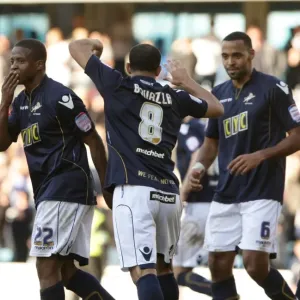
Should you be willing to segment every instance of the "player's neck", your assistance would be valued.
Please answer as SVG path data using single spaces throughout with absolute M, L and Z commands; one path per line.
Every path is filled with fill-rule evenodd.
M 145 71 L 135 71 L 131 73 L 130 76 L 133 77 L 138 76 L 149 77 L 155 79 L 156 77 L 154 73 Z
M 26 93 L 30 94 L 35 88 L 39 86 L 45 75 L 45 72 L 40 72 L 42 73 L 37 74 L 32 81 L 29 82 L 24 84 Z
M 253 70 L 251 68 L 251 71 L 247 73 L 244 77 L 238 80 L 232 80 L 234 87 L 238 89 L 242 88 L 245 84 L 247 82 L 250 80 L 252 73 Z

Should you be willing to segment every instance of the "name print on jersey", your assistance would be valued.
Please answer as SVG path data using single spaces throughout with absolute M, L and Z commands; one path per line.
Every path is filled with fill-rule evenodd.
M 236 133 L 244 131 L 248 129 L 248 112 L 246 111 L 239 114 L 229 118 L 223 120 L 223 123 L 225 138 L 228 138 L 232 136 L 238 134 Z
M 40 142 L 41 140 L 39 133 L 39 127 L 38 123 L 35 123 L 26 128 L 21 131 L 22 141 L 23 139 L 24 148 L 36 143 Z
M 142 95 L 144 98 L 150 101 L 152 101 L 160 105 L 168 105 L 168 106 L 172 105 L 172 98 L 170 94 L 161 92 L 154 92 L 147 90 L 142 89 L 138 84 L 134 84 L 134 93 Z

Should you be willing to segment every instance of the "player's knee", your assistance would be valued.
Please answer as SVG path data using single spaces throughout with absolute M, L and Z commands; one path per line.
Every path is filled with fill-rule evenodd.
M 172 263 L 166 263 L 164 259 L 164 255 L 160 254 L 158 254 L 157 257 L 157 274 L 158 276 L 168 274 L 173 272 L 172 265 Z
M 267 276 L 269 272 L 269 257 L 268 253 L 261 252 L 257 251 L 244 251 L 243 256 L 243 260 L 245 268 L 247 272 L 252 279 L 258 283 L 260 283 L 264 281 L 264 280 Z
M 143 276 L 150 274 L 158 275 L 156 269 L 152 268 L 147 269 L 140 268 L 140 266 L 136 266 L 131 268 L 130 269 L 130 274 L 133 282 L 136 284 L 139 279 Z
M 63 264 L 61 270 L 62 281 L 63 281 L 64 286 L 67 286 L 71 278 L 74 276 L 78 269 L 77 268 L 75 265 L 73 260 L 68 260 L 64 263 Z
M 36 265 L 38 276 L 40 281 L 41 287 L 45 288 L 46 287 L 51 286 L 55 284 L 62 279 L 60 274 L 61 268 L 61 264 L 57 258 L 57 257 L 53 256 L 51 257 L 38 257 L 36 261 Z
M 231 257 L 228 256 L 226 252 L 222 252 L 216 253 L 215 252 L 209 254 L 209 268 L 212 276 L 212 280 L 215 281 L 222 281 L 228 279 L 232 274 L 233 263 Z

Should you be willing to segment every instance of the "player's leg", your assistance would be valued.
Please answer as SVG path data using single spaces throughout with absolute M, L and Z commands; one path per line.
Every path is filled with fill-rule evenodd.
M 73 230 L 71 237 L 72 242 L 70 247 L 62 250 L 60 254 L 64 256 L 64 263 L 62 266 L 62 278 L 66 288 L 72 291 L 83 299 L 96 300 L 112 300 L 114 299 L 101 285 L 98 278 L 96 278 L 89 273 L 79 269 L 74 264 L 73 258 L 79 261 L 80 266 L 87 265 L 90 252 L 90 238 L 91 228 L 94 212 L 94 206 L 86 206 L 82 205 L 77 211 L 77 219 L 74 223 Z
M 209 252 L 209 267 L 212 278 L 212 294 L 214 300 L 224 300 L 229 299 L 234 300 L 239 299 L 232 270 L 236 253 L 235 250 L 241 239 L 242 233 L 242 225 L 239 204 L 223 204 L 215 202 L 212 202 L 206 226 L 205 237 L 205 247 Z
M 203 249 L 204 236 L 205 232 L 205 226 L 209 210 L 210 203 L 188 203 L 184 208 L 181 220 L 181 227 L 180 236 L 176 251 L 173 260 L 173 268 L 175 276 L 179 285 L 188 287 L 194 291 L 211 296 L 211 282 L 197 273 L 193 272 L 193 268 L 205 262 L 207 263 L 207 251 Z
M 164 299 L 165 300 L 178 300 L 179 298 L 179 290 L 178 285 L 173 272 L 172 265 L 172 260 L 171 260 L 167 263 L 165 262 L 165 258 L 163 254 L 158 254 L 157 257 L 157 269 L 158 279 L 163 293 Z
M 55 252 L 57 244 L 57 225 L 55 221 L 57 218 L 57 206 L 55 202 L 45 201 L 38 205 L 37 211 L 34 223 L 32 235 L 31 248 L 30 255 L 36 257 L 36 265 L 40 286 L 41 300 L 50 300 L 54 299 L 61 300 L 65 299 L 64 289 L 61 277 L 61 263 Z
M 243 234 L 241 243 L 239 246 L 243 251 L 244 264 L 247 271 L 251 278 L 257 282 L 265 291 L 268 297 L 274 300 L 295 299 L 295 297 L 288 285 L 280 273 L 275 269 L 270 267 L 269 258 L 271 253 L 276 253 L 276 232 L 278 223 L 278 219 L 281 211 L 281 206 L 278 202 L 270 200 L 258 200 L 240 204 L 242 208 L 241 208 L 243 227 Z
M 116 187 L 114 192 L 113 203 L 113 214 L 114 232 L 117 249 L 121 267 L 125 271 L 129 270 L 133 281 L 137 287 L 138 296 L 139 300 L 164 300 L 163 296 L 156 272 L 156 228 L 153 216 L 159 211 L 159 201 L 150 201 L 151 192 L 153 189 L 142 186 L 131 186 L 127 185 Z
M 92 275 L 84 271 L 77 268 L 74 263 L 72 258 L 66 258 L 63 263 L 61 271 L 63 283 L 66 288 L 72 291 L 83 299 L 96 300 L 112 300 L 114 299 L 100 284 L 99 280 Z
M 163 293 L 165 300 L 175 300 L 179 299 L 179 291 L 178 284 L 175 278 L 172 267 L 172 261 L 177 245 L 179 239 L 180 227 L 180 222 L 182 211 L 182 204 L 179 198 L 179 195 L 173 195 L 175 200 L 171 203 L 164 203 L 162 200 L 159 205 L 159 212 L 155 219 L 156 221 L 156 239 L 158 258 L 157 265 L 158 277 Z M 164 192 L 159 192 L 162 194 Z
M 64 288 L 60 272 L 61 268 L 61 263 L 56 255 L 49 257 L 37 257 L 36 264 L 37 271 L 40 284 L 40 294 L 42 300 L 51 300 L 55 299 L 60 300 L 64 300 L 65 298 Z

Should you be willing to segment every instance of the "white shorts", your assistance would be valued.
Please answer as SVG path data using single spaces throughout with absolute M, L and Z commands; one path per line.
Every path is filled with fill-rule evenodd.
M 181 227 L 180 236 L 176 252 L 174 256 L 173 262 L 173 266 L 177 266 L 189 268 L 193 268 L 199 265 L 203 265 L 207 264 L 208 260 L 208 250 L 203 249 L 205 229 L 206 222 L 210 207 L 210 203 L 186 203 L 183 212 L 181 219 Z
M 91 227 L 94 211 L 94 206 L 90 206 L 74 203 L 55 201 L 44 201 L 38 205 L 37 212 L 34 223 L 31 241 L 31 245 L 30 256 L 41 257 L 49 257 L 52 255 L 71 256 L 75 259 L 82 265 L 87 265 L 90 252 L 90 245 Z
M 178 195 L 164 192 L 150 187 L 140 186 L 124 185 L 115 188 L 113 198 L 113 219 L 115 238 L 121 268 L 126 272 L 130 267 L 139 266 L 143 269 L 150 268 L 155 268 L 157 258 L 157 254 L 162 254 L 166 263 L 170 263 L 175 251 L 179 236 L 180 226 L 180 218 L 182 210 L 182 204 Z
M 255 250 L 275 254 L 277 249 L 276 231 L 277 231 L 278 220 L 281 212 L 281 205 L 279 202 L 272 200 L 263 200 L 258 200 L 234 204 L 225 204 L 214 202 L 211 205 L 206 226 L 205 239 L 205 248 L 211 252 L 218 252 L 235 251 L 237 247 L 244 250 Z

